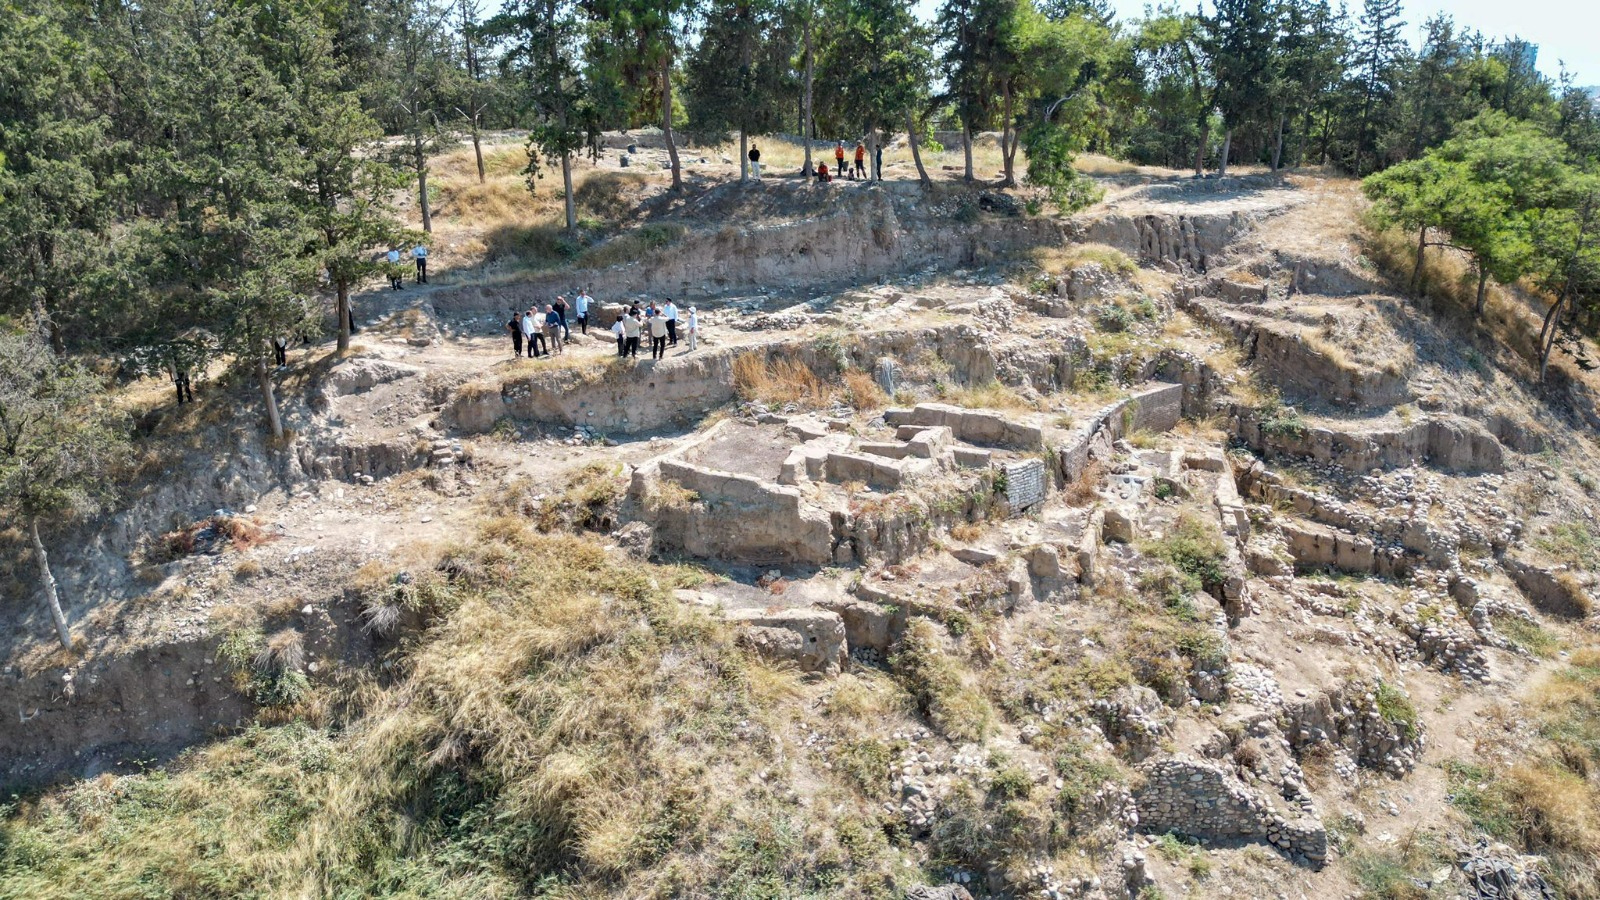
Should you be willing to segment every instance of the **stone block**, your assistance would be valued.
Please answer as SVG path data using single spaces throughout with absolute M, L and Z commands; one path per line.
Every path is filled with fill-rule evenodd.
M 802 671 L 836 674 L 846 661 L 846 633 L 844 621 L 837 612 L 814 608 L 790 609 L 747 609 L 731 610 L 726 613 L 727 620 L 741 629 L 740 639 L 766 658 L 795 663 Z
M 1132 544 L 1136 538 L 1141 518 L 1139 508 L 1132 504 L 1120 504 L 1106 507 L 1104 511 L 1103 530 L 1102 535 L 1105 542 Z
M 1048 544 L 1042 544 L 1032 549 L 1028 555 L 1030 575 L 1040 578 L 1057 578 L 1062 576 L 1063 572 L 1061 565 L 1060 554 L 1055 546 Z
M 903 470 L 894 462 L 886 459 L 848 453 L 831 452 L 826 455 L 827 480 L 836 483 L 856 481 L 864 482 L 876 489 L 895 490 L 901 488 L 904 478 Z
M 1279 526 L 1288 550 L 1297 566 L 1310 568 L 1329 567 L 1355 573 L 1371 573 L 1376 567 L 1376 547 L 1370 539 L 1346 533 L 1320 524 L 1305 522 L 1285 522 Z
M 1158 384 L 1137 393 L 1126 402 L 1133 410 L 1131 425 L 1133 429 L 1160 433 L 1172 430 L 1181 421 L 1183 386 L 1176 384 Z
M 953 444 L 953 433 L 948 427 L 934 426 L 922 430 L 907 441 L 907 451 L 909 455 L 927 459 L 936 459 L 941 457 Z
M 855 449 L 862 453 L 896 459 L 903 459 L 908 454 L 908 445 L 901 443 L 877 442 L 864 442 L 857 445 Z
M 1005 465 L 1007 500 L 1014 513 L 1019 513 L 1045 500 L 1047 485 L 1043 461 L 1036 459 L 1031 459 Z
M 899 638 L 904 629 L 906 618 L 903 608 L 886 606 L 881 603 L 866 599 L 846 598 L 831 598 L 818 601 L 817 606 L 837 614 L 843 622 L 848 649 L 869 648 L 884 653 Z
M 958 466 L 969 468 L 988 468 L 992 462 L 992 455 L 990 451 L 970 448 L 954 447 L 952 451 L 952 456 Z

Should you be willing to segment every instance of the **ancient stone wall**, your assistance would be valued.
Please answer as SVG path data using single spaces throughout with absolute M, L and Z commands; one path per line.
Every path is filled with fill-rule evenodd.
M 1144 782 L 1134 793 L 1141 829 L 1156 834 L 1171 832 L 1194 837 L 1228 841 L 1265 841 L 1287 853 L 1302 856 L 1319 868 L 1328 855 L 1327 831 L 1316 817 L 1281 813 L 1271 800 L 1239 780 L 1227 765 L 1177 755 L 1145 763 L 1138 768 Z

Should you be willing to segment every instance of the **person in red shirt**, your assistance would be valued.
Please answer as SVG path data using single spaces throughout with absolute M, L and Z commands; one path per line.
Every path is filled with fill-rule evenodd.
M 831 181 L 831 179 L 828 168 L 825 163 L 820 163 L 817 168 L 816 172 L 816 176 L 819 183 L 825 183 Z
M 843 141 L 839 141 L 836 146 L 835 153 L 836 165 L 834 171 L 840 174 L 847 174 L 848 171 L 845 162 L 845 150 Z
M 865 169 L 864 165 L 865 155 L 865 148 L 863 143 L 858 141 L 855 148 L 854 155 L 854 169 L 855 177 L 861 178 L 865 178 Z

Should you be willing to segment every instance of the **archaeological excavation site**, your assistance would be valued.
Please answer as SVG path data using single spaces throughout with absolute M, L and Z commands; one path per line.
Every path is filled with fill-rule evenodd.
M 1220 182 L 1146 171 L 1097 177 L 1106 198 L 1074 216 L 1033 216 L 1005 192 L 903 182 L 704 187 L 669 213 L 682 233 L 638 259 L 506 280 L 437 274 L 433 284 L 357 294 L 352 347 L 296 345 L 276 377 L 284 439 L 230 414 L 262 403 L 251 379 L 202 383 L 197 402 L 172 406 L 166 381 L 134 382 L 120 398 L 139 434 L 124 493 L 103 516 L 46 527 L 74 645 L 64 650 L 32 589 L 7 589 L 0 652 L 0 896 L 1076 898 L 1592 898 L 1600 877 L 1600 661 L 1593 606 L 1600 563 L 1600 393 L 1580 369 L 1557 367 L 1537 386 L 1526 356 L 1436 302 L 1408 297 L 1364 229 L 1356 183 L 1325 174 L 1245 174 Z M 512 358 L 506 318 L 583 285 L 595 302 L 558 357 Z M 679 339 L 661 359 L 619 358 L 612 326 L 632 303 L 668 299 L 698 315 L 698 347 Z M 2 558 L 10 585 L 32 583 L 20 530 Z

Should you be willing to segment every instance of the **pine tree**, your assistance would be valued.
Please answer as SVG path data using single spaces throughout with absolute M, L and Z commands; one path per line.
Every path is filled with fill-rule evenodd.
M 1220 174 L 1226 175 L 1234 130 L 1257 123 L 1267 113 L 1269 100 L 1276 89 L 1274 70 L 1276 18 L 1269 0 L 1216 0 L 1214 15 L 1202 19 L 1202 39 L 1213 68 L 1215 87 L 1213 101 L 1222 114 L 1225 131 L 1219 162 Z
M 369 100 L 390 133 L 403 136 L 405 141 L 396 154 L 411 170 L 415 179 L 422 231 L 432 233 L 432 212 L 428 181 L 431 155 L 454 142 L 458 134 L 452 129 L 453 112 L 464 92 L 461 69 L 455 60 L 448 32 L 448 11 L 433 0 L 382 0 L 377 15 L 378 38 L 382 49 L 378 77 L 371 86 L 379 93 Z
M 1359 112 L 1356 120 L 1352 169 L 1359 174 L 1368 170 L 1367 162 L 1377 163 L 1377 136 L 1394 100 L 1398 77 L 1407 47 L 1399 33 L 1406 23 L 1400 19 L 1400 0 L 1367 0 L 1359 21 L 1354 48 L 1354 77 L 1359 93 Z
M 374 250 L 398 242 L 402 232 L 390 198 L 407 183 L 407 174 L 376 148 L 382 134 L 376 121 L 362 108 L 348 64 L 336 54 L 331 26 L 311 15 L 290 13 L 270 18 L 274 39 L 269 44 L 272 63 L 287 91 L 289 128 L 309 170 L 309 178 L 292 186 L 293 198 L 321 238 L 322 246 L 312 254 L 334 292 L 337 347 L 341 352 L 350 348 L 351 291 L 383 268 Z
M 686 81 L 685 98 L 691 132 L 720 142 L 731 129 L 739 134 L 740 181 L 748 179 L 748 137 L 780 128 L 792 91 L 790 64 L 795 48 L 793 23 L 778 0 L 714 0 L 708 5 L 700 41 L 685 64 Z
M 39 525 L 99 509 L 112 493 L 114 465 L 126 449 L 126 434 L 118 429 L 106 403 L 103 384 L 78 363 L 54 356 L 42 333 L 48 330 L 46 324 L 34 319 L 19 331 L 0 331 L 0 515 L 27 530 L 39 570 L 45 601 L 62 647 L 72 649 L 71 634 Z
M 0 241 L 7 249 L 7 263 L 0 267 L 0 315 L 38 314 L 48 324 L 54 349 L 63 353 L 70 344 L 106 339 L 100 325 L 133 311 L 134 304 L 115 286 L 126 237 L 114 227 L 130 196 L 132 162 L 115 120 L 99 114 L 106 67 L 102 45 L 77 33 L 82 21 L 59 3 L 31 4 L 0 0 L 0 151 L 8 160 L 0 176 Z M 126 97 L 125 114 L 138 111 L 137 97 Z
M 285 436 L 268 363 L 272 340 L 315 330 L 319 317 L 314 297 L 324 244 L 296 186 L 312 182 L 315 168 L 296 142 L 293 97 L 258 52 L 261 37 L 239 5 L 197 0 L 145 6 L 154 35 L 147 50 L 151 63 L 153 104 L 170 137 L 160 148 L 147 151 L 148 162 L 163 175 L 157 185 L 169 206 L 152 241 L 161 257 L 152 303 L 158 311 L 159 329 L 145 338 L 156 349 L 178 336 L 201 348 L 200 366 L 210 357 L 255 374 L 270 432 L 279 441 Z
M 822 83 L 829 85 L 830 106 L 839 122 L 864 128 L 872 179 L 881 181 L 882 175 L 876 163 L 881 131 L 905 126 L 920 180 L 930 182 L 920 158 L 917 119 L 925 108 L 933 62 L 925 29 L 919 24 L 908 6 L 896 0 L 830 0 L 826 7 L 831 30 L 822 65 Z
M 940 100 L 952 106 L 963 130 L 964 180 L 974 180 L 972 134 L 989 127 L 995 115 L 995 100 L 998 95 L 997 74 L 1002 39 L 1008 31 L 1008 24 L 1017 14 L 1018 0 L 947 0 L 940 9 L 937 22 L 940 41 L 946 48 L 940 61 L 946 88 Z
M 682 190 L 682 167 L 674 133 L 674 95 L 673 74 L 686 34 L 692 32 L 701 12 L 702 0 L 582 0 L 583 9 L 605 35 L 590 48 L 603 48 L 603 52 L 593 54 L 590 58 L 615 79 L 613 89 L 624 95 L 632 95 L 635 107 L 657 101 L 658 118 L 669 157 L 673 190 Z
M 583 23 L 574 4 L 565 0 L 519 0 L 507 6 L 488 26 L 491 32 L 511 42 L 502 63 L 508 75 L 518 80 L 517 90 L 534 115 L 528 137 L 530 191 L 545 166 L 558 166 L 562 172 L 566 228 L 570 235 L 578 228 L 572 171 L 573 157 L 586 148 L 596 152 L 599 133 L 598 113 L 592 101 L 577 51 L 582 47 Z

